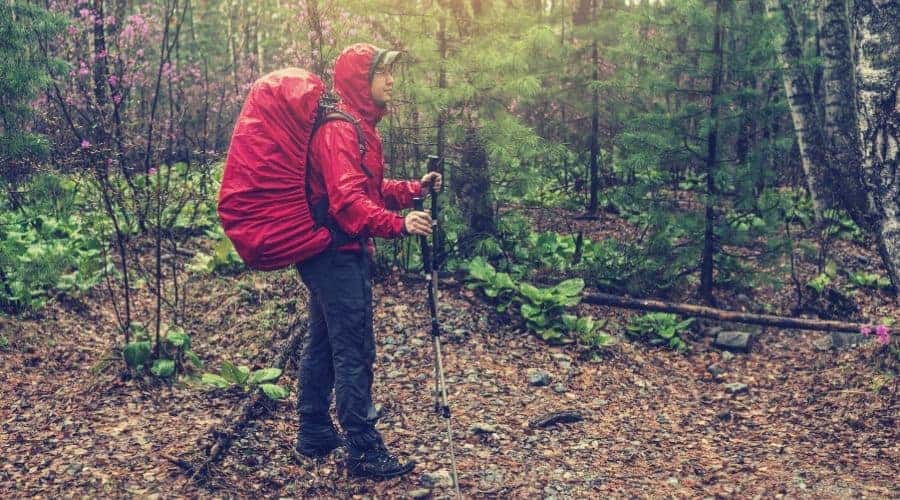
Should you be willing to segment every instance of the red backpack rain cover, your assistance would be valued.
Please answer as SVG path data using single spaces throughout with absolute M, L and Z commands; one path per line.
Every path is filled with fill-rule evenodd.
M 218 202 L 218 213 L 225 232 L 246 264 L 256 270 L 273 270 L 286 267 L 321 253 L 332 242 L 329 231 L 315 222 L 307 201 L 306 190 L 307 151 L 316 120 L 324 85 L 318 76 L 300 68 L 286 68 L 265 75 L 253 84 L 236 123 L 227 156 Z

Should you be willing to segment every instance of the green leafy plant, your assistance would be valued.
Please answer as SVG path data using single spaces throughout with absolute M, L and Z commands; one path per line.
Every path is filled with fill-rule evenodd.
M 0 306 L 11 311 L 38 311 L 52 296 L 79 297 L 100 282 L 110 266 L 104 264 L 103 251 L 106 232 L 93 218 L 78 211 L 77 183 L 60 176 L 46 175 L 37 177 L 28 185 L 18 210 L 0 210 L 0 268 L 5 276 L 0 288 Z
M 889 288 L 891 284 L 889 278 L 875 273 L 869 273 L 862 271 L 860 272 L 852 272 L 850 275 L 851 286 L 852 285 L 858 288 L 867 288 L 884 289 Z
M 131 329 L 135 340 L 125 345 L 122 352 L 126 365 L 131 369 L 139 373 L 145 370 L 149 365 L 149 371 L 154 375 L 161 378 L 168 378 L 185 372 L 187 363 L 198 369 L 202 367 L 202 361 L 191 349 L 191 337 L 180 327 L 170 327 L 166 329 L 165 334 L 161 341 L 158 359 L 154 358 L 152 344 L 148 337 L 146 330 L 140 323 L 132 322 Z
M 645 339 L 652 345 L 661 345 L 665 344 L 672 348 L 682 352 L 690 349 L 682 337 L 694 320 L 689 318 L 680 322 L 677 315 L 671 313 L 657 312 L 651 312 L 632 319 L 626 328 L 628 334 L 637 338 Z
M 237 366 L 225 360 L 221 365 L 218 374 L 210 373 L 204 373 L 201 377 L 202 383 L 221 389 L 228 389 L 237 386 L 246 392 L 257 387 L 268 397 L 273 400 L 281 400 L 288 396 L 290 391 L 285 387 L 272 383 L 281 376 L 282 370 L 278 368 L 263 368 L 251 372 L 249 367 L 243 365 Z
M 213 247 L 211 253 L 198 252 L 187 266 L 188 270 L 203 274 L 207 274 L 217 272 L 233 272 L 242 269 L 244 265 L 243 261 L 235 249 L 232 243 L 227 237 L 221 227 L 217 225 L 213 228 L 206 231 L 206 235 L 213 241 Z
M 578 339 L 587 344 L 598 348 L 609 344 L 610 337 L 601 329 L 604 323 L 599 323 L 590 317 L 579 317 L 566 313 L 566 309 L 579 305 L 585 284 L 580 278 L 566 280 L 548 288 L 540 288 L 526 282 L 516 282 L 506 273 L 496 271 L 493 266 L 481 257 L 476 257 L 468 263 L 468 288 L 473 289 L 480 289 L 488 299 L 493 301 L 498 312 L 509 312 L 513 304 L 520 304 L 519 311 L 527 328 L 549 343 L 569 343 Z
M 496 311 L 503 313 L 508 311 L 518 291 L 518 286 L 512 279 L 508 273 L 501 272 L 497 272 L 493 266 L 482 257 L 478 256 L 473 259 L 468 263 L 469 279 L 470 281 L 468 285 L 469 289 L 482 289 L 485 295 L 496 302 Z
M 822 294 L 831 284 L 837 276 L 837 264 L 833 261 L 828 261 L 825 266 L 822 273 L 813 278 L 807 283 L 807 287 L 813 290 L 818 294 Z
M 550 342 L 564 342 L 569 340 L 564 333 L 564 324 L 562 316 L 567 307 L 573 307 L 581 302 L 581 293 L 584 287 L 584 280 L 577 278 L 563 281 L 553 287 L 541 289 L 528 283 L 522 283 L 519 288 L 521 306 L 520 312 L 528 327 L 535 332 L 543 339 Z

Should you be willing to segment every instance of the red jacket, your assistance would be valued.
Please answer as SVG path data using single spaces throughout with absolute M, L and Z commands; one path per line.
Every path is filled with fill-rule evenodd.
M 361 159 L 356 131 L 352 123 L 338 120 L 326 122 L 315 134 L 310 146 L 309 191 L 309 203 L 314 206 L 324 199 L 328 199 L 328 214 L 341 229 L 351 236 L 391 238 L 401 237 L 404 217 L 393 211 L 411 207 L 413 197 L 421 195 L 421 184 L 417 181 L 403 181 L 384 179 L 384 166 L 382 141 L 376 126 L 387 110 L 376 105 L 371 96 L 369 77 L 369 68 L 376 49 L 370 44 L 356 44 L 344 50 L 337 60 L 334 69 L 334 91 L 340 97 L 339 109 L 354 116 L 359 122 L 365 138 L 366 154 Z M 359 242 L 351 242 L 338 250 L 359 250 Z M 362 162 L 373 177 L 368 177 L 361 167 Z M 370 240 L 367 248 L 374 254 L 374 248 Z

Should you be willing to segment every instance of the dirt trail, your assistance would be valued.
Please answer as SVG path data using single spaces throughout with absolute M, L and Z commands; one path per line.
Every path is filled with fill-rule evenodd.
M 889 358 L 873 343 L 848 351 L 823 350 L 824 334 L 764 331 L 750 354 L 738 354 L 728 361 L 700 335 L 691 354 L 684 355 L 623 341 L 601 362 L 582 361 L 573 348 L 551 347 L 496 318 L 464 288 L 454 287 L 442 293 L 442 315 L 447 333 L 445 352 L 462 493 L 467 497 L 525 497 L 674 496 L 898 497 L 899 454 L 896 383 L 880 373 L 878 364 Z M 296 463 L 289 450 L 297 433 L 293 400 L 281 403 L 268 419 L 257 422 L 212 475 L 207 489 L 198 489 L 160 455 L 188 455 L 207 429 L 239 405 L 240 394 L 210 393 L 191 383 L 166 385 L 136 380 L 122 381 L 115 367 L 93 374 L 112 344 L 113 322 L 103 292 L 94 292 L 81 311 L 55 304 L 40 319 L 8 321 L 2 325 L 14 345 L 0 353 L 0 455 L 0 491 L 3 497 L 128 496 L 194 497 L 212 495 L 322 497 L 400 497 L 422 488 L 423 474 L 449 468 L 443 422 L 433 414 L 431 349 L 421 284 L 393 279 L 376 287 L 376 329 L 378 340 L 375 398 L 386 410 L 379 425 L 390 448 L 419 462 L 415 472 L 404 478 L 381 483 L 346 481 L 337 456 L 318 464 Z M 273 336 L 293 313 L 284 296 L 298 295 L 298 308 L 303 310 L 304 293 L 294 276 L 277 274 L 203 279 L 192 284 L 194 348 L 212 369 L 224 358 L 264 367 Z M 584 421 L 536 430 L 528 427 L 530 419 L 558 410 L 578 410 Z M 529 385 L 528 369 L 545 371 L 551 378 L 548 386 Z M 746 383 L 747 391 L 729 395 L 725 383 Z M 718 381 L 706 368 L 714 363 L 725 369 Z M 438 482 L 432 495 L 443 498 L 452 492 Z M 621 313 L 593 307 L 596 318 Z M 264 310 L 270 322 L 255 321 Z

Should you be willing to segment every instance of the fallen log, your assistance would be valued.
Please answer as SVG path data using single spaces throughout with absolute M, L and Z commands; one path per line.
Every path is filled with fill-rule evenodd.
M 171 457 L 163 457 L 177 465 L 194 480 L 203 482 L 211 466 L 223 459 L 235 440 L 241 437 L 248 424 L 261 415 L 265 413 L 268 399 L 261 390 L 257 389 L 238 411 L 238 417 L 230 423 L 226 420 L 224 430 L 218 427 L 213 428 L 210 432 L 212 443 L 208 448 L 208 455 L 199 465 L 194 466 L 188 461 Z M 281 345 L 273 366 L 280 369 L 284 370 L 288 360 L 298 348 L 307 330 L 307 321 L 305 316 L 299 316 L 290 327 L 288 339 Z M 272 383 L 278 382 L 276 378 Z
M 806 330 L 858 333 L 863 324 L 854 323 L 832 320 L 825 320 L 787 317 L 731 311 L 705 306 L 682 303 L 677 303 L 648 299 L 636 299 L 602 293 L 584 294 L 581 301 L 589 304 L 606 305 L 630 309 L 676 313 L 696 317 L 702 317 L 725 321 Z

